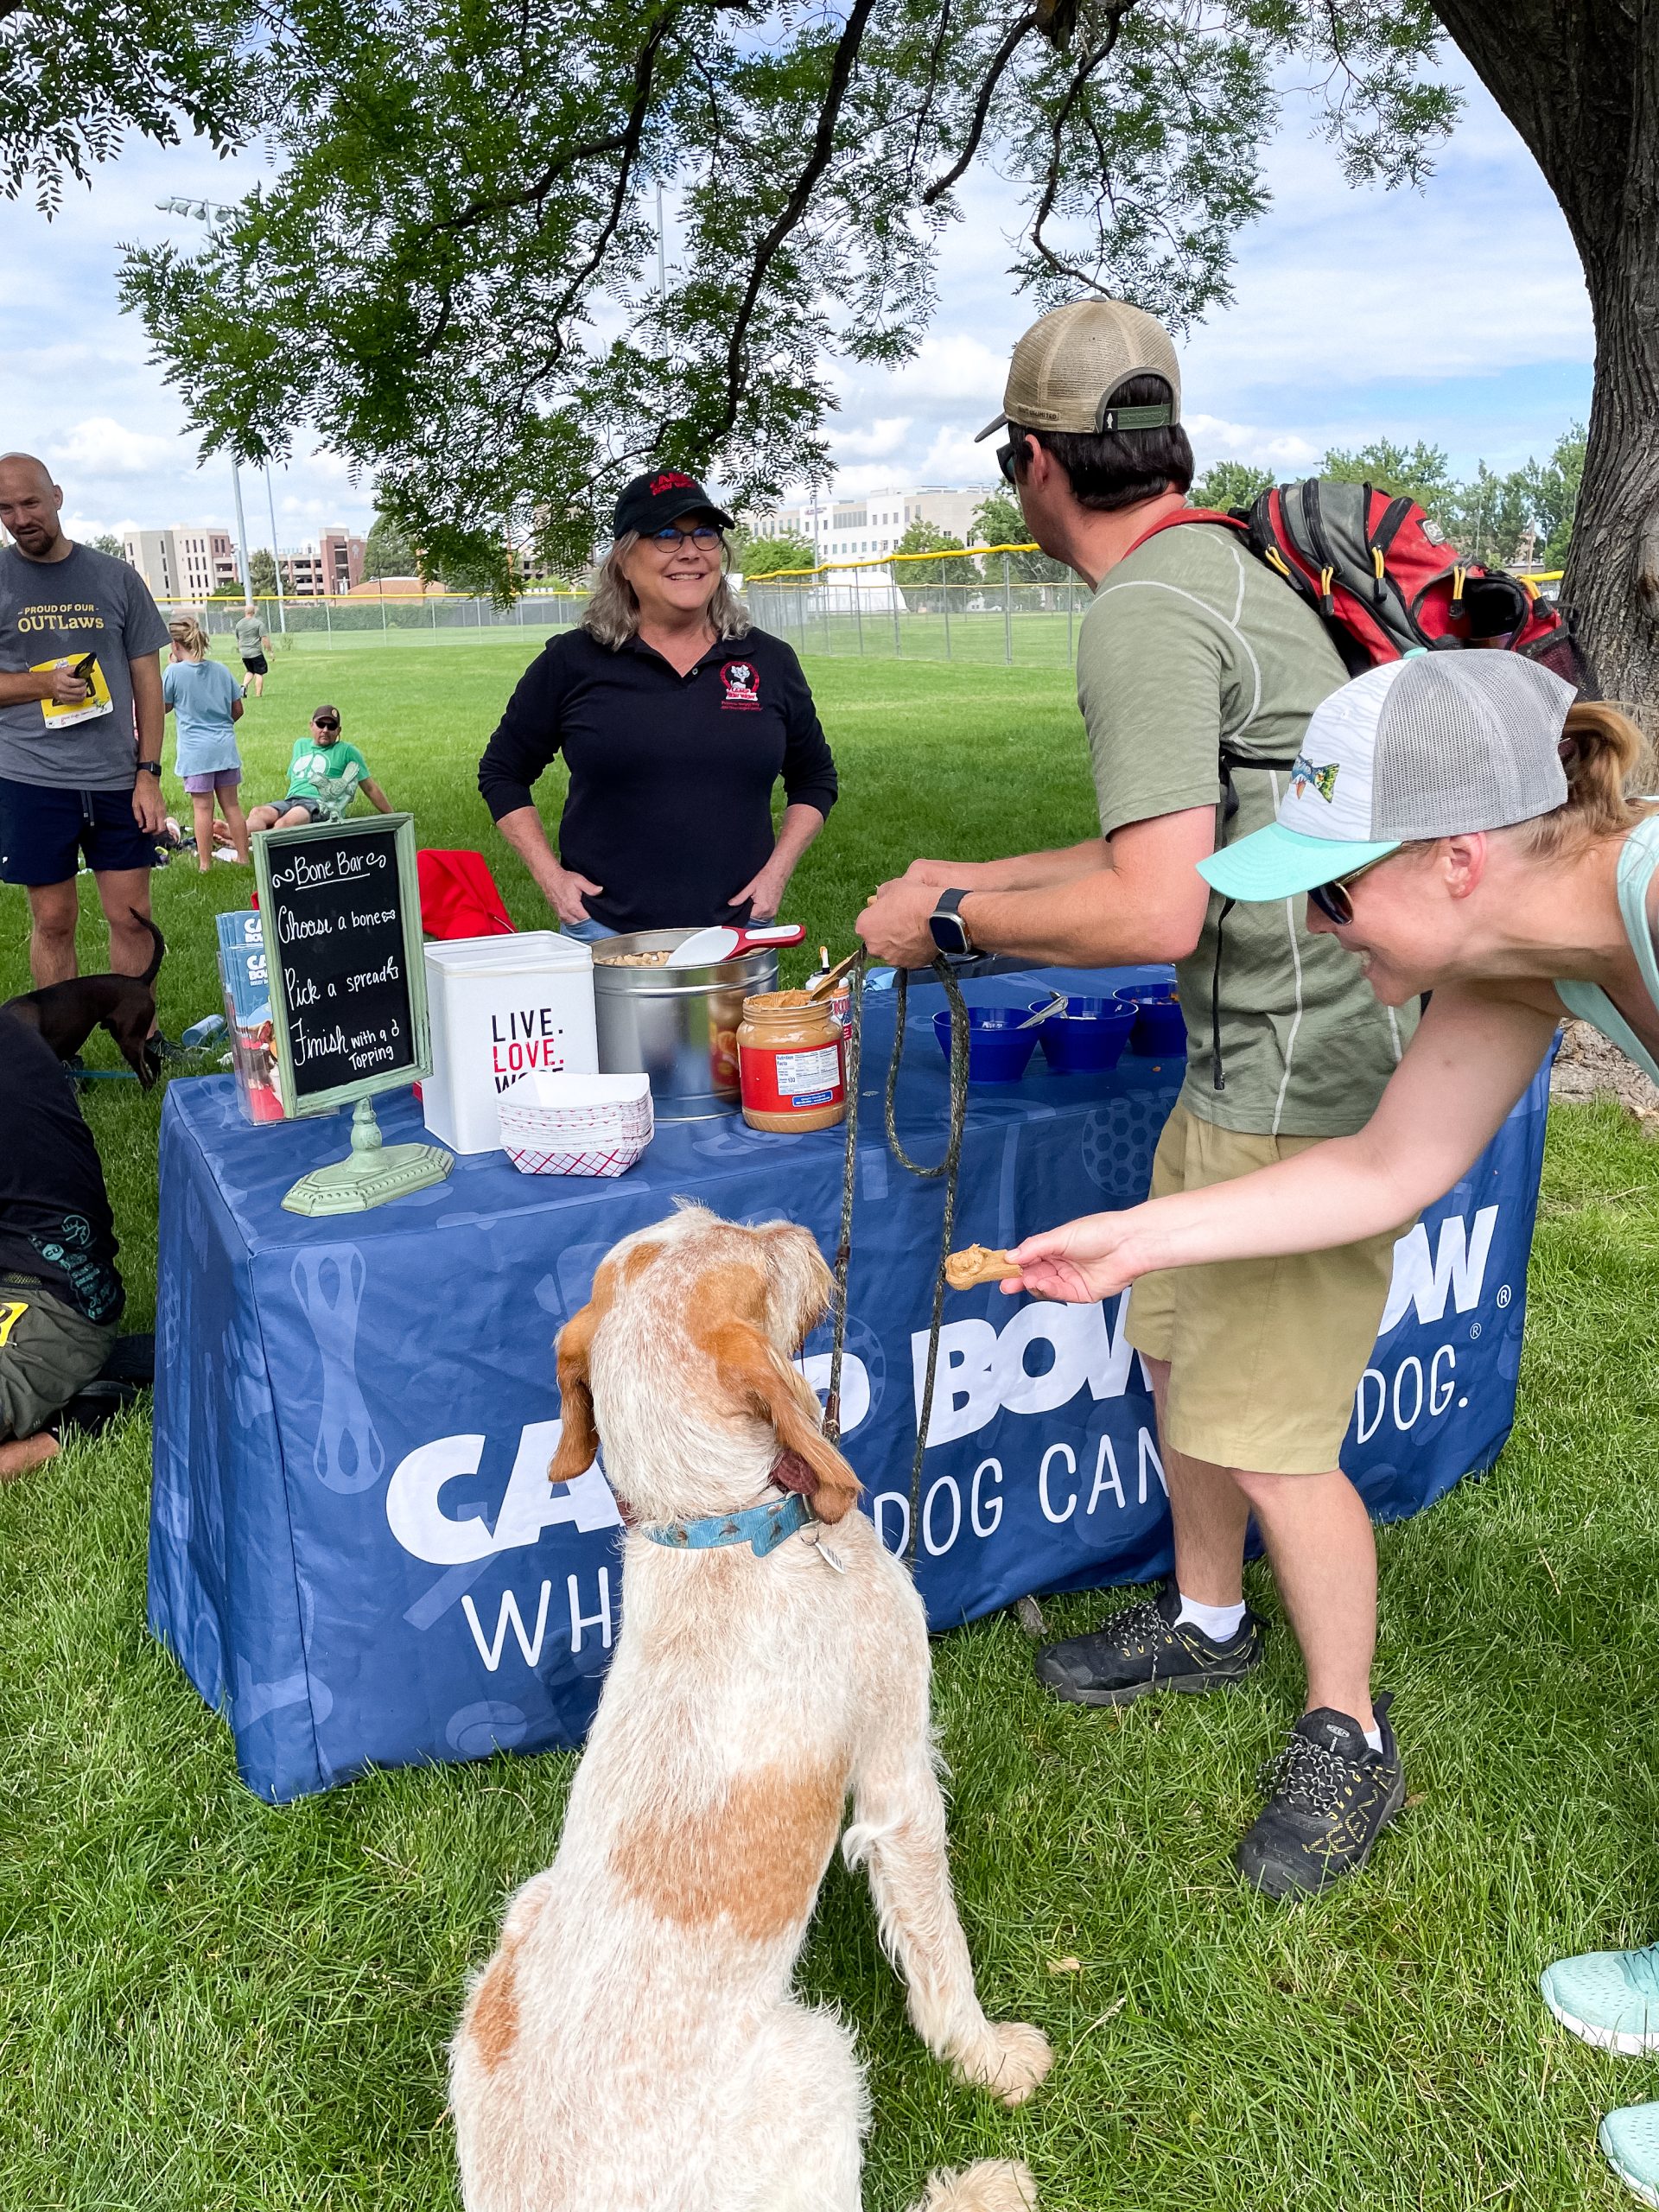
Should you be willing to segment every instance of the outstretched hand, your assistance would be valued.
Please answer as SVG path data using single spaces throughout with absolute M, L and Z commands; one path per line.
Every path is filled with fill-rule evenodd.
M 1001 1287 L 1006 1295 L 1021 1291 L 1060 1302 L 1090 1303 L 1115 1294 L 1158 1264 L 1146 1232 L 1147 1207 L 1086 1216 L 1033 1236 L 1009 1249 L 1007 1258 L 1020 1268 L 1020 1276 L 1005 1280 Z

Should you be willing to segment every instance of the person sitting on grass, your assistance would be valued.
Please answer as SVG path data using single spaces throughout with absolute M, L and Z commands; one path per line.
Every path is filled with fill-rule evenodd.
M 359 791 L 381 814 L 391 812 L 390 801 L 371 775 L 362 753 L 341 739 L 340 709 L 325 703 L 312 716 L 310 736 L 296 741 L 289 762 L 288 793 L 283 800 L 256 806 L 247 819 L 250 830 L 257 833 L 274 828 L 293 828 L 321 821 L 335 822 L 344 817 Z
M 211 873 L 213 858 L 213 823 L 216 804 L 224 818 L 238 862 L 248 862 L 248 828 L 238 795 L 243 769 L 233 727 L 245 710 L 232 672 L 224 664 L 208 659 L 208 637 L 194 617 L 184 616 L 169 622 L 170 657 L 162 676 L 164 709 L 176 715 L 177 742 L 175 768 L 192 801 L 199 873 Z
M 54 1424 L 67 1406 L 103 1371 L 114 1344 L 125 1295 L 116 1262 L 113 1221 L 97 1150 L 62 1065 L 36 1030 L 0 1009 L 0 1482 L 9 1482 L 55 1456 L 60 1447 Z
M 1329 1249 L 1408 1220 L 1465 1177 L 1533 1079 L 1564 1014 L 1588 1021 L 1659 1082 L 1659 802 L 1626 795 L 1645 753 L 1637 729 L 1611 705 L 1578 702 L 1567 682 L 1513 652 L 1418 656 L 1370 670 L 1316 708 L 1275 821 L 1199 863 L 1199 872 L 1225 899 L 1283 905 L 1307 894 L 1309 925 L 1357 955 L 1380 1002 L 1395 1007 L 1432 991 L 1421 1025 L 1364 1128 L 1224 1184 L 1081 1219 L 1027 1239 L 1009 1255 L 1022 1274 L 1003 1287 L 1079 1303 L 1116 1294 L 1147 1273 Z M 1541 1995 L 1557 2021 L 1587 2044 L 1628 2055 L 1659 2055 L 1659 1944 L 1557 1961 L 1541 1974 Z M 1659 2204 L 1659 2101 L 1615 2111 L 1601 2124 L 1601 2145 L 1618 2177 L 1649 2204 Z

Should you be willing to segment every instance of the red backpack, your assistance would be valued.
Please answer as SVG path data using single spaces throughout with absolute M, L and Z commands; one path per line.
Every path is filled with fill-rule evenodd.
M 1414 650 L 1504 649 L 1526 653 L 1575 686 L 1581 697 L 1599 696 L 1586 661 L 1562 612 L 1542 600 L 1529 582 L 1462 559 L 1417 502 L 1338 480 L 1313 479 L 1267 490 L 1245 511 L 1183 510 L 1154 524 L 1136 543 L 1169 527 L 1200 522 L 1240 531 L 1255 553 L 1313 606 L 1351 677 Z M 1249 757 L 1223 741 L 1219 761 L 1224 820 L 1231 820 L 1239 806 L 1232 776 L 1237 768 L 1294 772 L 1295 760 Z M 1218 916 L 1211 1013 L 1213 1086 L 1225 1088 L 1221 1046 L 1219 996 L 1225 923 L 1234 901 L 1228 899 Z
M 1219 524 L 1242 531 L 1252 550 L 1319 612 L 1351 677 L 1415 649 L 1501 648 L 1525 653 L 1573 683 L 1583 697 L 1597 696 L 1587 664 L 1562 611 L 1542 600 L 1531 582 L 1461 558 L 1421 505 L 1409 499 L 1338 480 L 1313 479 L 1267 490 L 1247 509 L 1226 513 L 1194 508 L 1169 517 L 1145 534 L 1184 523 Z

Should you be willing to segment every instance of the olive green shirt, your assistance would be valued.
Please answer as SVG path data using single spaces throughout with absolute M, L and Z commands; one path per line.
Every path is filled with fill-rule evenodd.
M 1222 822 L 1221 743 L 1251 759 L 1294 760 L 1313 707 L 1346 680 L 1343 664 L 1313 610 L 1224 526 L 1192 524 L 1160 531 L 1108 571 L 1080 625 L 1077 657 L 1079 703 L 1088 732 L 1103 833 L 1198 806 L 1217 806 L 1217 843 L 1230 843 L 1273 820 L 1287 772 L 1235 767 L 1237 813 Z M 1332 938 L 1306 931 L 1305 899 L 1234 905 L 1222 923 L 1224 901 L 1212 893 L 1197 950 L 1178 966 L 1178 986 L 1189 1033 L 1189 1064 L 1180 1102 L 1199 1117 L 1234 1131 L 1291 1136 L 1351 1135 L 1367 1122 L 1415 1023 L 1415 1009 L 1389 1009 L 1376 1001 L 1358 961 Z M 1218 931 L 1223 943 L 1218 995 L 1221 1069 L 1211 1047 Z

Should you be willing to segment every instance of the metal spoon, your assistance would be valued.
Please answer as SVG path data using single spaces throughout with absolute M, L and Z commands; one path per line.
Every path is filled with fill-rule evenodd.
M 1069 995 L 1060 991 L 1046 1004 L 1039 1007 L 1026 1020 L 1013 1026 L 1017 1031 L 1038 1026 L 1065 1007 Z

